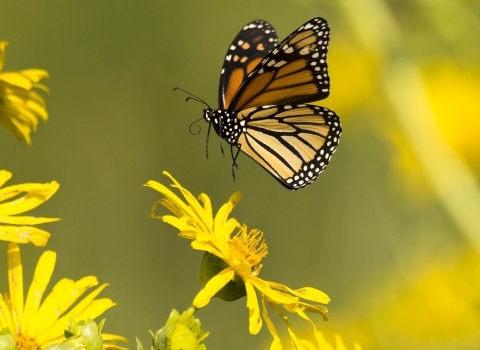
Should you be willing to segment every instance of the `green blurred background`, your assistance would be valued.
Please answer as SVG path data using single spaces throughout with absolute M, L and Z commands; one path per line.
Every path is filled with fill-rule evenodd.
M 46 248 L 22 247 L 26 279 L 30 282 L 36 260 L 45 248 L 59 253 L 53 280 L 94 275 L 111 285 L 101 294 L 120 304 L 106 313 L 106 332 L 125 335 L 133 348 L 135 335 L 145 344 L 149 343 L 148 329 L 155 330 L 163 325 L 171 309 L 186 310 L 201 286 L 196 275 L 203 254 L 192 250 L 186 240 L 178 238 L 176 230 L 158 220 L 145 219 L 159 194 L 141 185 L 152 179 L 168 184 L 161 171 L 167 170 L 193 194 L 208 193 L 216 211 L 236 189 L 244 196 L 232 214 L 241 222 L 264 231 L 270 251 L 260 277 L 296 288 L 309 285 L 330 295 L 330 323 L 324 326 L 317 317 L 319 329 L 327 334 L 339 332 L 347 342 L 358 341 L 366 349 L 477 349 L 480 343 L 480 279 L 479 275 L 480 219 L 480 120 L 480 2 L 475 0 L 263 1 L 47 1 L 0 1 L 0 39 L 9 41 L 4 70 L 37 68 L 48 69 L 50 94 L 45 96 L 50 119 L 32 134 L 32 147 L 17 141 L 5 130 L 0 128 L 0 167 L 14 173 L 8 184 L 57 180 L 61 186 L 58 194 L 31 214 L 62 218 L 62 222 L 40 226 L 53 234 Z M 282 39 L 306 21 L 318 15 L 327 19 L 331 28 L 329 62 L 332 85 L 332 96 L 318 104 L 334 109 L 341 118 L 344 131 L 340 146 L 327 170 L 313 185 L 297 192 L 287 191 L 248 157 L 240 155 L 236 182 L 232 181 L 229 156 L 222 158 L 216 137 L 211 137 L 209 161 L 205 159 L 206 122 L 198 136 L 190 135 L 189 124 L 202 116 L 203 105 L 184 102 L 186 95 L 171 90 L 178 85 L 216 106 L 219 74 L 227 48 L 241 27 L 256 18 L 270 21 Z M 267 349 L 271 340 L 265 326 L 257 337 L 248 334 L 248 313 L 244 299 L 229 304 L 216 299 L 197 314 L 210 336 L 205 343 L 209 349 Z M 0 290 L 7 290 L 6 256 L 0 259 Z M 308 335 L 308 325 L 291 317 L 298 334 Z M 285 338 L 287 328 L 272 313 L 272 318 Z

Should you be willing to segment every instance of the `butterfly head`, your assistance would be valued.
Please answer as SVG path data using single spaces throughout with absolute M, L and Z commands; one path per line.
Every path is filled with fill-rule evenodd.
M 236 144 L 241 132 L 241 127 L 239 122 L 235 115 L 235 113 L 220 109 L 216 110 L 210 109 L 204 109 L 204 118 L 208 123 L 212 124 L 217 134 L 231 144 Z

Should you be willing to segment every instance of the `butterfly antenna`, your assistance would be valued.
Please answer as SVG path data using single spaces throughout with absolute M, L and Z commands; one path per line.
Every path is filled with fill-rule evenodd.
M 192 135 L 198 135 L 201 131 L 201 126 L 197 124 L 198 125 L 194 125 L 198 122 L 204 119 L 203 118 L 203 117 L 198 119 L 189 125 L 189 130 Z M 196 131 L 193 131 L 193 127 L 195 127 L 197 128 Z
M 181 88 L 176 87 L 172 90 L 174 91 L 179 90 L 184 92 L 189 95 L 191 96 L 186 98 L 186 102 L 191 99 L 201 103 L 207 106 L 209 110 L 211 108 L 204 100 L 193 94 Z

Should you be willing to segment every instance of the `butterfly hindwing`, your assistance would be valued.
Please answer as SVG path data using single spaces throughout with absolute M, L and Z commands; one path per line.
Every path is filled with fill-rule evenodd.
M 219 88 L 219 105 L 220 109 L 227 109 L 235 93 L 248 75 L 277 44 L 278 42 L 276 31 L 268 22 L 261 20 L 256 20 L 246 25 L 234 39 L 227 53 L 222 69 Z
M 258 106 L 266 105 L 295 104 L 312 102 L 326 98 L 330 90 L 330 82 L 326 60 L 330 32 L 327 21 L 319 17 L 309 21 L 299 28 L 272 50 L 248 76 L 231 101 L 229 110 L 236 111 Z
M 342 130 L 338 116 L 332 111 L 327 108 L 313 105 L 282 105 L 280 106 L 271 106 L 253 107 L 242 111 L 237 114 L 242 132 L 237 142 L 240 149 L 263 167 L 288 189 L 297 189 L 306 186 L 313 182 L 326 167 L 339 142 L 340 135 Z

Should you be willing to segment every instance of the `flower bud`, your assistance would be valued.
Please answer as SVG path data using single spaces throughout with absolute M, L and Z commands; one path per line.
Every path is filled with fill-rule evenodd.
M 0 349 L 5 350 L 15 350 L 15 345 L 14 338 L 12 334 L 10 328 L 6 327 L 0 331 Z
M 206 350 L 203 340 L 207 337 L 209 333 L 205 333 L 201 328 L 200 320 L 193 318 L 196 308 L 191 307 L 181 315 L 174 309 L 171 313 L 164 327 L 157 331 L 153 336 L 153 350 Z

